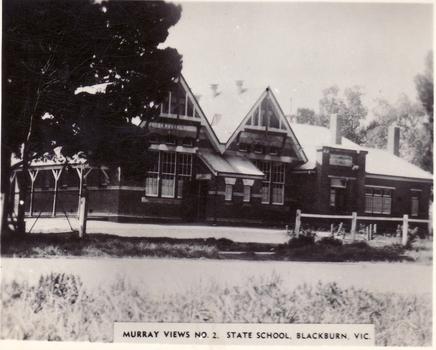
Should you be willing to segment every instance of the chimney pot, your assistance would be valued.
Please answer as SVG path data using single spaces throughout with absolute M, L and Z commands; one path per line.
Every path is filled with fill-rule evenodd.
M 211 84 L 212 94 L 213 98 L 215 98 L 218 94 L 217 89 L 218 91 L 218 84 Z
M 388 131 L 388 139 L 387 150 L 391 153 L 399 157 L 399 153 L 400 129 L 394 124 L 393 124 L 389 126 Z
M 237 90 L 238 94 L 241 94 L 243 91 L 242 87 L 243 85 L 243 81 L 241 80 L 237 80 L 236 82 Z
M 336 114 L 332 114 L 330 118 L 330 124 L 331 140 L 331 144 L 334 145 L 341 145 L 342 137 L 342 123 L 343 119 L 341 115 Z

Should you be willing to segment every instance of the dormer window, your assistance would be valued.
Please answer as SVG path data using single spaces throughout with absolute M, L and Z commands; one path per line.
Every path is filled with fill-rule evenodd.
M 185 146 L 192 147 L 194 145 L 194 141 L 193 138 L 189 137 L 184 137 L 182 141 L 182 145 Z
M 149 142 L 152 143 L 158 143 L 159 141 L 159 139 L 158 134 L 151 134 L 149 137 Z
M 248 152 L 248 145 L 246 144 L 241 143 L 240 145 L 239 143 L 239 151 L 242 152 Z
M 176 145 L 177 138 L 176 137 L 172 135 L 168 135 L 167 138 L 166 143 L 169 145 Z
M 278 155 L 278 149 L 275 147 L 270 147 L 269 153 L 271 154 L 269 155 Z
M 260 145 L 255 145 L 254 149 L 254 153 L 261 154 L 265 153 L 264 152 L 264 147 Z

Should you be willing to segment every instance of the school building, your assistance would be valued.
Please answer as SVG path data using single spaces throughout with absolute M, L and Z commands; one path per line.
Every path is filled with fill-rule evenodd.
M 259 225 L 292 224 L 297 208 L 307 213 L 328 214 L 349 214 L 400 217 L 405 213 L 414 218 L 427 219 L 429 215 L 429 205 L 433 182 L 432 175 L 398 157 L 399 147 L 399 129 L 392 127 L 389 132 L 388 150 L 364 148 L 341 136 L 342 117 L 333 114 L 329 128 L 294 123 L 287 119 L 270 88 L 256 89 L 244 88 L 242 81 L 237 81 L 233 89 L 221 91 L 220 86 L 212 85 L 209 95 L 195 96 L 182 76 L 174 91 L 170 91 L 157 119 L 140 125 L 149 129 L 151 144 L 150 149 L 156 160 L 145 181 L 124 180 L 123 169 L 106 167 L 93 168 L 85 163 L 64 164 L 53 162 L 32 165 L 29 174 L 31 181 L 26 209 L 28 215 L 50 215 L 77 214 L 81 188 L 86 188 L 89 193 L 88 216 L 116 220 L 150 220 L 155 221 L 225 223 Z

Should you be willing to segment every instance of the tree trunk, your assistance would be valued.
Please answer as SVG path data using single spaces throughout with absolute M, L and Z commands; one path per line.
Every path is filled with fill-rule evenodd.
M 10 184 L 11 166 L 10 162 L 11 156 L 11 152 L 7 150 L 7 146 L 2 149 L 1 162 L 1 196 L 2 200 L 1 207 L 1 232 L 4 233 L 8 231 L 8 215 L 11 211 L 12 205 L 9 200 L 10 196 Z
M 26 143 L 24 143 L 23 148 L 23 154 L 22 159 L 23 157 L 22 171 L 17 173 L 17 178 L 19 190 L 19 198 L 17 218 L 17 234 L 25 234 L 25 204 L 27 192 L 27 188 L 29 184 L 29 178 L 28 174 L 29 166 L 29 162 L 27 154 Z

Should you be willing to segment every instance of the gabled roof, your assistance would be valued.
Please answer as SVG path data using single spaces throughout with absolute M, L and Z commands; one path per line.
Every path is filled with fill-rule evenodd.
M 246 124 L 250 119 L 254 111 L 259 107 L 263 100 L 267 98 L 271 106 L 274 110 L 280 120 L 281 125 L 279 131 L 286 133 L 293 141 L 295 152 L 302 161 L 308 161 L 300 146 L 298 141 L 288 123 L 284 114 L 279 105 L 277 100 L 269 87 L 264 88 L 251 88 L 243 89 L 241 93 L 234 89 L 225 89 L 223 92 L 218 89 L 215 97 L 210 93 L 205 96 L 201 101 L 201 106 L 221 144 L 225 144 L 227 149 L 240 131 L 245 128 Z
M 316 158 L 317 148 L 324 146 L 355 150 L 367 151 L 366 162 L 366 173 L 368 174 L 399 177 L 403 177 L 428 180 L 433 180 L 433 175 L 399 157 L 385 150 L 362 147 L 347 139 L 342 136 L 342 145 L 335 145 L 331 143 L 330 134 L 330 130 L 325 127 L 293 123 L 290 125 L 301 144 L 305 153 L 308 158 L 308 162 L 297 167 L 296 170 L 311 170 L 316 168 Z
M 203 110 L 218 138 L 221 143 L 226 143 L 241 123 L 255 103 L 261 98 L 262 94 L 266 91 L 265 88 L 256 88 L 252 89 L 247 89 L 243 93 L 239 94 L 235 91 L 228 89 L 222 92 L 218 91 L 219 95 L 212 97 L 212 94 L 204 95 L 201 100 L 201 105 Z

